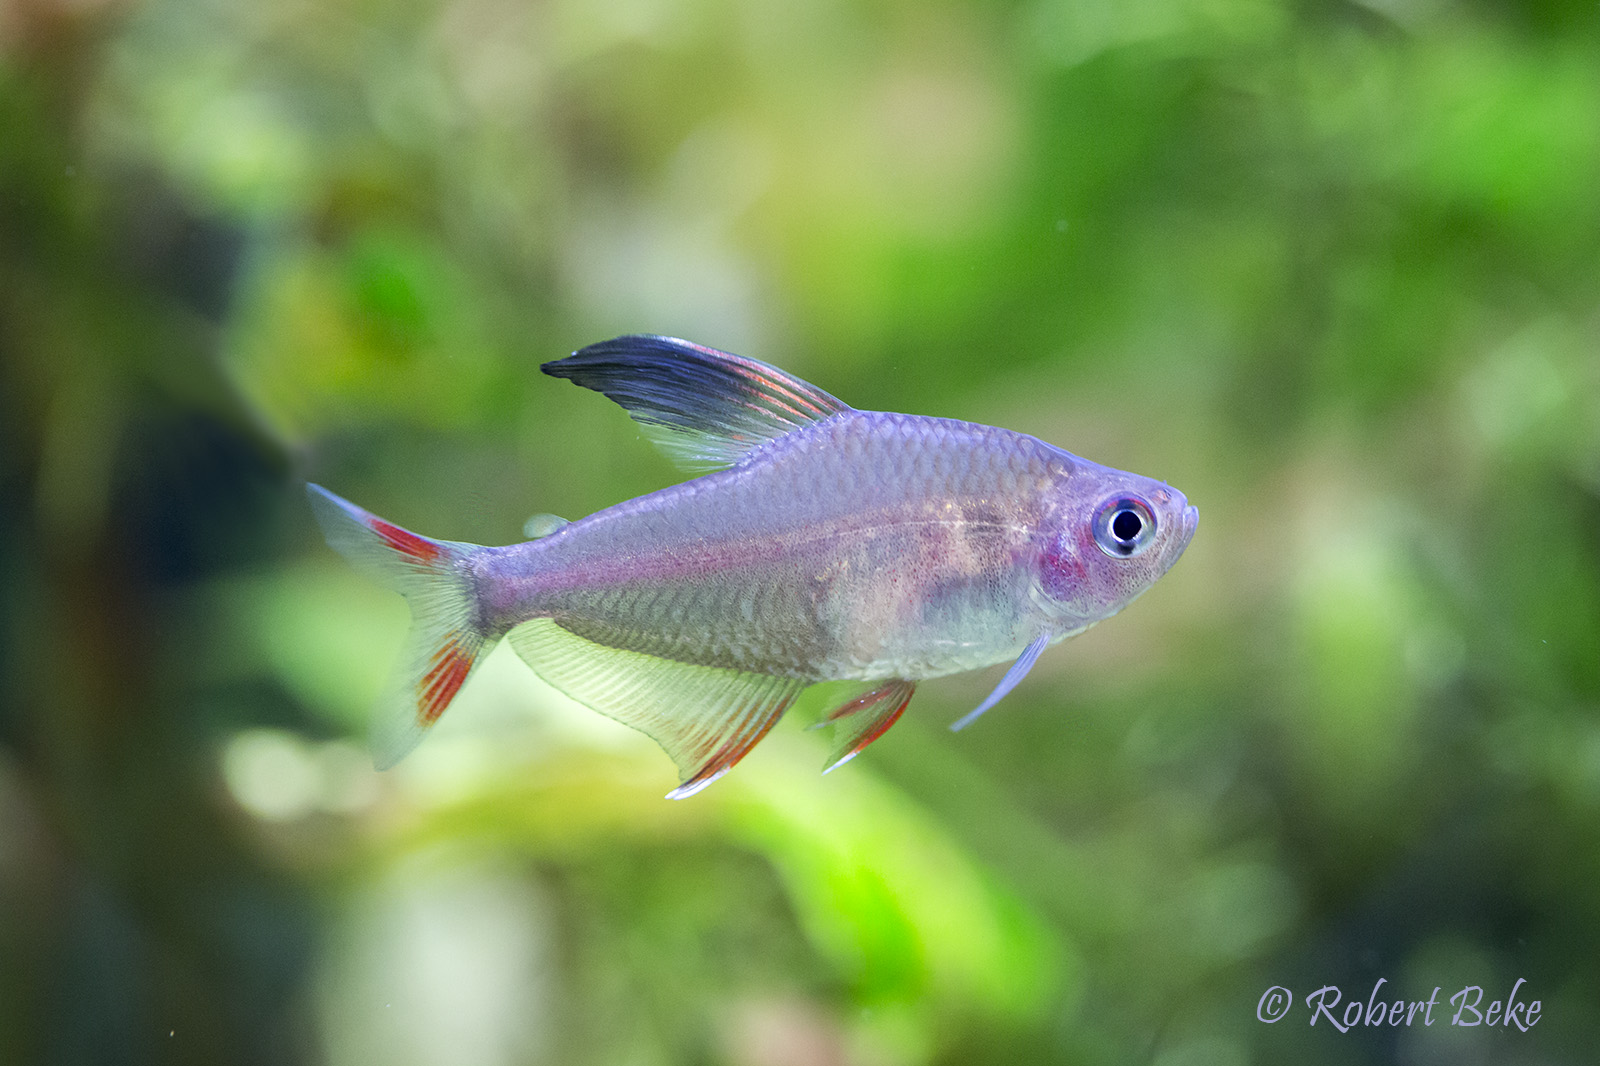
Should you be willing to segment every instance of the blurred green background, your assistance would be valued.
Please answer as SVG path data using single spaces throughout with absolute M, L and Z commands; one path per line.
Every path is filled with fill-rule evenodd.
M 1596 1061 L 1600 1021 L 1600 8 L 1590 0 L 934 0 L 281 0 L 0 0 L 0 1063 L 922 1066 L 936 1064 L 1575 1063 Z M 672 333 L 777 363 L 855 405 L 997 423 L 1179 486 L 1204 515 L 1184 561 L 1127 613 L 1052 652 L 1000 708 L 959 736 L 944 727 L 989 691 L 1002 669 L 925 684 L 903 722 L 843 771 L 819 777 L 825 749 L 803 705 L 733 773 L 696 799 L 669 804 L 674 769 L 650 742 L 561 698 L 500 648 L 415 756 L 379 776 L 362 747 L 365 718 L 407 625 L 403 601 L 355 576 L 316 537 L 300 485 L 308 478 L 434 537 L 507 544 L 535 511 L 576 517 L 681 478 L 605 399 L 538 374 L 539 362 L 628 330 Z M 1380 977 L 1390 999 L 1475 986 L 1543 1003 L 1530 1033 L 1449 1026 L 1311 1028 L 1304 997 L 1326 983 L 1363 1002 Z M 1269 985 L 1296 995 L 1285 1021 L 1256 1019 Z

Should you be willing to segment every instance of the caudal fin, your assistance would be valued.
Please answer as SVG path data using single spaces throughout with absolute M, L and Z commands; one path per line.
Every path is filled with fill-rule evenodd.
M 371 732 L 374 761 L 380 771 L 395 765 L 421 741 L 495 642 L 479 626 L 471 576 L 462 563 L 481 547 L 463 543 L 431 540 L 384 521 L 315 484 L 306 485 L 313 512 L 330 546 L 347 558 L 360 571 L 403 594 L 410 605 L 413 620 L 402 657 L 378 705 Z

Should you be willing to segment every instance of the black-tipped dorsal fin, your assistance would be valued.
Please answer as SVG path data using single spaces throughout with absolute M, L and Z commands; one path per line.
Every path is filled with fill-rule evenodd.
M 663 452 L 680 465 L 694 469 L 716 469 L 737 464 L 752 448 L 851 408 L 812 385 L 767 364 L 678 339 L 653 335 L 627 335 L 586 347 L 566 358 L 543 364 L 542 371 L 604 394 L 627 410 Z

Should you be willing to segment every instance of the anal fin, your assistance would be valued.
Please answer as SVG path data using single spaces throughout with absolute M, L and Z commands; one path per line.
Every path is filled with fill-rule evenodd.
M 832 724 L 835 728 L 835 745 L 823 772 L 828 773 L 849 761 L 886 732 L 898 719 L 911 699 L 915 689 L 915 681 L 892 680 L 879 684 L 843 703 L 815 724 L 813 729 Z
M 779 719 L 808 681 L 689 664 L 598 644 L 570 632 L 552 619 L 535 619 L 512 630 L 508 638 L 518 653 L 543 679 L 573 699 L 653 738 L 679 767 L 681 783 L 667 798 L 682 799 L 700 791 L 742 759 Z

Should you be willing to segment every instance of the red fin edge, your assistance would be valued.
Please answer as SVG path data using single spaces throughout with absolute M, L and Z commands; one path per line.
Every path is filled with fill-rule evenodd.
M 767 710 L 764 718 L 747 724 L 731 733 L 720 748 L 709 758 L 695 774 L 666 795 L 670 799 L 685 799 L 703 789 L 731 769 L 771 730 L 795 698 L 790 696 Z M 756 709 L 752 707 L 745 712 Z
M 883 735 L 898 719 L 909 704 L 911 693 L 907 691 L 889 714 L 880 716 L 871 729 L 860 738 L 844 758 L 853 757 L 874 741 Z
M 369 523 L 371 528 L 394 549 L 423 563 L 433 563 L 441 556 L 441 548 L 431 541 L 378 518 L 372 518 Z
M 907 707 L 915 691 L 915 682 L 896 680 L 884 684 L 845 703 L 831 713 L 819 724 L 834 723 L 843 730 L 852 725 L 858 727 L 864 722 L 867 727 L 858 733 L 845 731 L 842 740 L 849 747 L 844 750 L 836 750 L 834 759 L 823 772 L 828 773 L 853 758 L 892 727 Z M 864 719 L 853 722 L 845 721 L 856 715 L 865 715 Z

